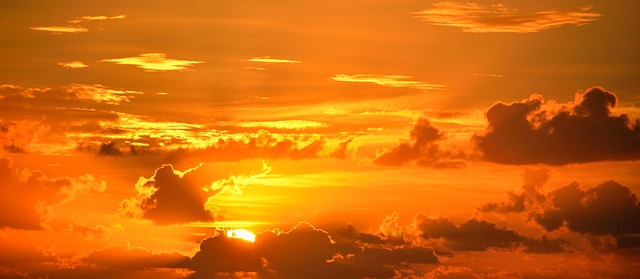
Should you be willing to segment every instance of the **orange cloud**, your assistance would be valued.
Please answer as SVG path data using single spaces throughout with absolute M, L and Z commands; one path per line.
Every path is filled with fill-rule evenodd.
M 247 60 L 247 61 L 252 62 L 260 63 L 275 64 L 297 64 L 302 62 L 297 60 L 283 59 L 273 58 L 269 56 L 262 56 L 260 57 L 255 57 Z M 251 69 L 254 69 L 261 70 L 262 68 L 251 67 Z
M 433 127 L 427 119 L 420 118 L 414 126 L 410 133 L 411 141 L 402 143 L 393 149 L 385 152 L 378 156 L 373 163 L 384 165 L 398 166 L 413 162 L 420 166 L 441 168 L 444 167 L 461 167 L 465 165 L 464 161 L 466 156 L 463 152 L 454 150 L 443 150 L 440 146 L 438 142 L 445 137 L 437 128 Z
M 435 25 L 456 27 L 460 28 L 465 32 L 474 32 L 478 33 L 495 32 L 502 32 L 525 33 L 536 32 L 565 25 L 573 25 L 580 26 L 599 19 L 600 14 L 589 12 L 592 7 L 584 7 L 568 11 L 558 11 L 548 10 L 531 13 L 522 13 L 515 9 L 511 9 L 501 4 L 485 5 L 467 2 L 440 2 L 432 5 L 432 8 L 413 13 L 415 17 L 421 20 Z
M 30 29 L 32 30 L 48 32 L 55 34 L 72 33 L 78 33 L 87 32 L 90 30 L 88 29 L 83 27 L 75 26 L 44 26 L 42 27 L 31 27 Z
M 626 114 L 616 115 L 612 112 L 618 101 L 616 94 L 599 87 L 594 87 L 577 94 L 574 102 L 559 106 L 551 102 L 545 102 L 542 96 L 535 94 L 525 100 L 508 104 L 499 102 L 491 107 L 486 114 L 489 125 L 485 133 L 473 136 L 473 140 L 484 154 L 486 160 L 499 163 L 520 165 L 540 163 L 554 165 L 611 160 L 632 160 L 640 158 L 640 121 L 633 122 Z
M 338 74 L 331 78 L 331 79 L 335 81 L 347 82 L 362 83 L 372 83 L 380 85 L 386 87 L 403 88 L 410 88 L 422 90 L 435 90 L 442 89 L 445 87 L 443 85 L 427 83 L 425 82 L 408 80 L 414 77 L 409 76 L 397 75 L 389 75 L 367 74 L 355 74 L 351 75 L 347 74 Z
M 164 71 L 189 71 L 191 66 L 203 63 L 203 61 L 197 61 L 173 59 L 167 58 L 167 55 L 163 53 L 145 53 L 138 56 L 122 58 L 106 59 L 102 60 L 102 62 L 110 62 L 122 65 L 133 65 L 144 70 L 149 72 Z
M 266 128 L 287 129 L 300 130 L 304 129 L 321 128 L 328 127 L 328 124 L 316 121 L 304 120 L 281 120 L 277 121 L 269 121 L 247 122 L 240 122 L 236 124 L 240 127 L 249 128 Z
M 105 20 L 122 19 L 126 18 L 126 15 L 119 15 L 115 16 L 83 16 L 78 18 L 74 20 L 70 20 L 69 23 L 76 23 L 92 21 Z
M 74 69 L 80 69 L 90 67 L 80 61 L 69 61 L 67 62 L 62 62 L 58 63 L 58 65 L 65 68 Z
M 106 190 L 106 183 L 97 181 L 92 175 L 86 175 L 74 178 L 66 177 L 49 178 L 43 172 L 27 170 L 16 170 L 13 166 L 10 158 L 0 157 L 0 227 L 6 227 L 19 229 L 34 230 L 42 229 L 46 226 L 46 222 L 52 217 L 52 208 L 72 200 L 78 196 L 97 191 L 101 192 Z

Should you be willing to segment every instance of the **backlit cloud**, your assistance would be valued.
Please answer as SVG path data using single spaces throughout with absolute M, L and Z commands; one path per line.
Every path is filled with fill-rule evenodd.
M 58 65 L 65 68 L 74 69 L 78 69 L 85 68 L 89 67 L 89 66 L 80 61 L 70 61 L 68 62 L 62 62 L 58 63 Z
M 333 81 L 360 83 L 372 83 L 386 87 L 403 88 L 410 88 L 422 90 L 431 90 L 444 89 L 443 85 L 411 80 L 413 76 L 395 75 L 362 74 L 338 74 L 331 78 Z
M 161 71 L 185 71 L 190 70 L 190 67 L 205 62 L 201 61 L 182 60 L 167 58 L 167 55 L 163 53 L 145 53 L 138 56 L 121 58 L 107 59 L 102 60 L 102 62 L 110 62 L 123 65 L 132 65 L 150 72 Z
M 115 16 L 83 16 L 73 20 L 70 20 L 69 23 L 76 23 L 92 21 L 107 20 L 119 19 L 123 19 L 126 18 L 126 15 L 119 15 Z
M 55 34 L 74 33 L 79 33 L 86 32 L 90 31 L 87 28 L 78 26 L 44 26 L 40 27 L 31 27 L 30 29 L 32 30 L 48 32 Z
M 439 143 L 444 137 L 443 133 L 432 125 L 427 119 L 420 118 L 414 126 L 410 133 L 410 141 L 402 143 L 391 150 L 384 152 L 375 159 L 374 163 L 384 165 L 398 166 L 414 162 L 418 166 L 439 168 L 446 167 L 461 167 L 465 165 L 465 154 L 458 150 L 446 150 L 442 148 Z
M 255 57 L 247 60 L 247 61 L 252 62 L 260 63 L 277 64 L 296 64 L 301 63 L 301 61 L 295 60 L 285 59 L 273 58 L 269 56 L 263 56 L 259 57 Z M 263 68 L 250 67 L 252 68 L 250 69 L 255 69 L 262 70 Z
M 576 94 L 574 102 L 556 106 L 554 102 L 545 102 L 542 96 L 535 94 L 525 100 L 508 104 L 500 102 L 492 106 L 486 114 L 489 125 L 485 133 L 474 136 L 473 140 L 484 154 L 484 158 L 489 161 L 506 164 L 531 164 L 540 163 L 552 165 L 613 160 L 632 160 L 640 158 L 640 123 L 637 119 L 633 121 L 625 114 L 615 115 L 612 110 L 618 102 L 617 95 L 600 87 L 594 87 Z
M 239 127 L 252 128 L 265 128 L 288 129 L 298 130 L 305 129 L 322 128 L 330 126 L 328 124 L 320 122 L 307 120 L 282 120 L 278 121 L 270 121 L 248 122 L 241 122 L 237 124 Z
M 440 2 L 432 5 L 432 8 L 413 13 L 414 16 L 423 21 L 428 22 L 434 25 L 449 26 L 461 28 L 465 32 L 475 32 L 479 33 L 488 32 L 510 32 L 523 33 L 536 32 L 565 25 L 571 25 L 580 26 L 599 19 L 601 15 L 596 13 L 590 12 L 591 7 L 583 7 L 567 11 L 544 10 L 535 12 L 522 12 L 516 9 L 509 8 L 501 4 L 485 5 L 468 2 Z

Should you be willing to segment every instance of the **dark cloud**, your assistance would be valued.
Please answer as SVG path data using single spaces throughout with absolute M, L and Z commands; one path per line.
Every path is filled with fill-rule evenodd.
M 97 181 L 90 174 L 75 178 L 65 177 L 49 178 L 44 173 L 37 171 L 31 171 L 27 169 L 18 170 L 13 167 L 11 159 L 4 157 L 0 157 L 0 228 L 6 227 L 29 230 L 39 230 L 45 227 L 45 223 L 51 216 L 52 207 L 65 203 L 73 199 L 78 195 L 92 191 L 105 191 L 105 185 Z
M 508 192 L 508 201 L 504 202 L 489 202 L 485 204 L 478 209 L 481 212 L 511 213 L 510 212 L 520 213 L 530 209 L 535 205 L 543 203 L 546 198 L 544 194 L 542 194 L 542 186 L 546 183 L 549 178 L 550 174 L 549 170 L 545 168 L 539 168 L 535 169 L 531 168 L 526 168 L 523 174 L 523 178 L 524 182 L 522 186 L 522 192 L 520 193 Z
M 103 267 L 113 269 L 133 269 L 156 268 L 180 268 L 184 267 L 188 264 L 189 258 L 179 253 L 155 253 L 149 250 L 139 247 L 133 247 L 125 240 L 114 245 L 98 250 L 93 251 L 80 258 L 83 263 L 93 264 L 99 267 Z
M 206 182 L 199 181 L 198 167 L 182 172 L 174 170 L 172 165 L 164 165 L 157 169 L 152 177 L 148 179 L 141 177 L 135 186 L 138 193 L 138 197 L 125 200 L 120 204 L 120 213 L 129 216 L 133 216 L 140 217 L 151 220 L 158 224 L 172 224 L 199 221 L 214 221 L 213 214 L 204 207 L 207 200 L 213 193 L 206 192 L 202 188 L 208 186 Z
M 471 219 L 459 225 L 455 225 L 452 221 L 447 218 L 430 218 L 420 214 L 415 217 L 414 224 L 420 233 L 420 236 L 426 239 L 442 239 L 446 241 L 445 245 L 450 249 L 458 251 L 484 251 L 490 248 L 504 248 L 513 249 L 521 246 L 525 246 L 525 252 L 538 253 L 553 253 L 562 251 L 561 245 L 561 241 L 550 240 L 546 238 L 536 239 L 524 236 L 512 230 L 499 228 L 494 224 L 483 220 Z
M 550 231 L 557 229 L 564 224 L 569 229 L 576 232 L 600 235 L 610 234 L 615 236 L 617 235 L 640 234 L 640 205 L 637 197 L 629 188 L 612 181 L 608 181 L 584 191 L 576 182 L 549 193 L 548 197 L 551 201 L 552 207 L 539 214 L 535 220 L 546 229 Z
M 542 96 L 533 94 L 529 99 L 509 104 L 498 103 L 491 107 L 486 114 L 489 125 L 484 134 L 474 136 L 473 140 L 483 153 L 486 160 L 505 164 L 534 164 L 538 163 L 554 165 L 612 160 L 634 160 L 640 158 L 640 120 L 632 121 L 626 114 L 616 115 L 611 112 L 618 102 L 616 95 L 599 87 L 593 87 L 582 93 L 576 94 L 576 100 L 554 110 L 547 110 Z
M 112 156 L 119 157 L 123 156 L 123 154 L 119 149 L 115 147 L 116 143 L 116 141 L 112 141 L 108 143 L 102 143 L 98 151 L 98 155 L 101 156 Z
M 462 167 L 465 165 L 464 161 L 465 155 L 459 151 L 442 150 L 438 142 L 444 138 L 444 135 L 425 118 L 420 118 L 410 132 L 410 141 L 402 143 L 393 149 L 381 155 L 374 160 L 374 163 L 383 165 L 398 166 L 404 165 L 410 163 L 414 163 L 419 166 L 439 168 L 456 167 Z

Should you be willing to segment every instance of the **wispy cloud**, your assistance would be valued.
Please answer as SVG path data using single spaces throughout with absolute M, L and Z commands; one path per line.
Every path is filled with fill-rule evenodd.
M 145 53 L 138 56 L 121 58 L 107 59 L 102 60 L 102 62 L 110 62 L 123 65 L 134 65 L 146 71 L 154 72 L 157 71 L 185 71 L 189 70 L 188 67 L 205 62 L 199 61 L 183 60 L 167 58 L 166 54 L 162 53 Z
M 89 66 L 80 61 L 69 61 L 67 62 L 62 62 L 58 63 L 58 65 L 65 68 L 74 69 L 78 69 L 85 68 L 89 67 Z
M 103 20 L 123 19 L 127 16 L 125 15 L 118 15 L 116 16 L 85 16 L 79 17 L 73 20 L 68 21 L 71 23 L 76 23 L 92 21 Z
M 472 76 L 481 77 L 497 78 L 501 78 L 505 76 L 501 74 L 494 74 L 478 73 L 474 73 L 470 75 Z
M 303 120 L 282 120 L 278 121 L 271 121 L 249 122 L 242 122 L 237 125 L 244 128 L 266 128 L 287 129 L 291 129 L 295 130 L 315 128 L 323 128 L 329 126 L 325 123 L 315 121 Z
M 546 10 L 526 13 L 515 9 L 508 8 L 502 4 L 484 5 L 466 2 L 440 2 L 432 5 L 432 8 L 413 13 L 415 17 L 435 25 L 448 26 L 461 28 L 465 32 L 474 32 L 478 33 L 487 32 L 506 32 L 523 33 L 536 32 L 565 25 L 571 25 L 580 26 L 596 20 L 601 16 L 600 14 L 589 12 L 592 7 L 581 7 L 573 10 L 565 11 Z
M 90 30 L 86 28 L 78 26 L 45 26 L 41 27 L 31 27 L 30 29 L 32 30 L 48 32 L 55 34 L 72 33 L 76 33 L 87 32 Z
M 263 63 L 278 64 L 276 63 L 285 64 L 296 64 L 301 63 L 301 61 L 295 60 L 283 59 L 273 58 L 269 56 L 263 56 L 259 57 L 256 57 L 246 60 L 250 62 Z
M 429 90 L 442 89 L 445 87 L 443 85 L 433 84 L 425 82 L 419 81 L 410 80 L 413 76 L 395 75 L 389 75 L 367 74 L 355 74 L 351 75 L 347 74 L 338 74 L 331 78 L 331 79 L 335 81 L 347 82 L 366 83 L 372 83 L 387 87 L 393 87 L 398 88 L 402 87 L 418 89 L 423 90 Z

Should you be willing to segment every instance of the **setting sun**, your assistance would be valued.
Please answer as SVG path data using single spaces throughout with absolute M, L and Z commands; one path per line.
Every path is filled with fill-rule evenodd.
M 233 229 L 227 231 L 227 237 L 233 238 L 237 238 L 245 240 L 251 242 L 255 242 L 255 240 L 256 236 L 251 232 L 247 230 L 241 229 Z
M 566 0 L 378 0 L 374 1 L 314 0 L 193 0 L 189 1 L 143 0 L 82 1 L 76 0 L 0 0 L 0 278 L 230 278 L 273 279 L 616 278 L 640 278 L 640 1 Z

